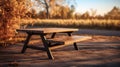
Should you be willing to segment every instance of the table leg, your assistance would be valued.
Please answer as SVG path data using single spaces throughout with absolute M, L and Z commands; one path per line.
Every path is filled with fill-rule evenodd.
M 77 44 L 76 43 L 72 44 L 74 45 L 75 50 L 78 50 Z M 72 32 L 68 32 L 68 34 L 67 32 L 68 36 L 72 36 Z
M 56 34 L 57 33 L 53 33 L 51 37 L 52 38 L 54 38 Z
M 77 44 L 75 42 L 74 45 L 75 50 L 78 50 Z
M 72 36 L 72 32 L 68 32 L 68 34 L 67 32 L 68 36 Z
M 54 38 L 56 34 L 57 33 L 52 33 L 51 39 L 52 38 Z M 51 43 L 49 41 L 48 45 L 51 46 Z
M 50 50 L 47 42 L 46 41 L 46 37 L 44 35 L 40 35 L 41 38 L 44 45 L 44 47 L 47 52 L 48 58 L 50 59 L 54 59 L 53 54 L 52 56 L 51 50 Z
M 27 47 L 27 46 L 32 35 L 30 34 L 29 33 L 26 39 L 22 50 L 21 53 L 24 53 L 26 51 Z

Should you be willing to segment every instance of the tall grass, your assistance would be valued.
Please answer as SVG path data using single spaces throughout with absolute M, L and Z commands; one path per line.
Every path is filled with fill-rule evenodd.
M 86 28 L 99 29 L 103 29 L 116 30 L 120 30 L 120 20 L 116 20 L 106 19 L 82 19 L 78 20 L 72 19 L 23 19 L 21 20 L 22 24 L 21 25 L 25 27 L 27 26 L 32 27 L 64 27 L 79 28 Z

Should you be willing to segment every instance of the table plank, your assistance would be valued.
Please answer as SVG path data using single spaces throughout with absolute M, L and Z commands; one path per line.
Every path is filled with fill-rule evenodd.
M 39 33 L 52 33 L 65 32 L 69 32 L 78 31 L 78 29 L 70 28 L 29 28 L 27 29 L 17 29 L 17 31 L 26 32 Z

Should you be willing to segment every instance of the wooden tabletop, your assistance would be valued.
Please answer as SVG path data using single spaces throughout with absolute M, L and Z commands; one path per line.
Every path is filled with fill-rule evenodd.
M 29 32 L 28 33 L 30 32 L 37 33 L 53 33 L 66 32 L 71 32 L 78 31 L 78 29 L 70 28 L 29 28 L 25 29 L 17 29 L 17 31 L 25 32 Z

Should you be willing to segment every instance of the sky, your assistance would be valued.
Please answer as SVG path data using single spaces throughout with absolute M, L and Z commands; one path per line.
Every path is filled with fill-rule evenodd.
M 120 0 L 76 0 L 75 4 L 74 4 L 76 9 L 75 12 L 84 13 L 87 11 L 91 12 L 91 10 L 92 10 L 96 11 L 97 9 L 96 15 L 97 14 L 98 15 L 103 15 L 107 13 L 109 11 L 115 6 L 119 7 L 120 9 Z M 73 2 L 69 3 L 72 4 L 72 3 Z

